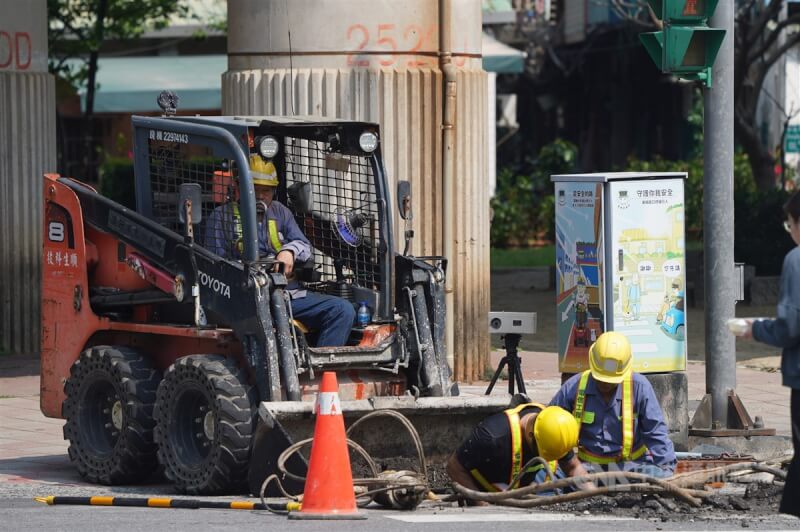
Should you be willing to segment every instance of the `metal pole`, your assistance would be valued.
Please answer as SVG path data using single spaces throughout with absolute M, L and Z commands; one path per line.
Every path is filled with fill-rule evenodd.
M 734 2 L 724 1 L 719 3 L 709 25 L 727 31 L 712 71 L 712 88 L 705 90 L 704 110 L 704 254 L 706 377 L 706 390 L 712 397 L 712 429 L 727 427 L 728 393 L 736 388 L 736 366 L 735 338 L 727 330 L 725 321 L 735 315 L 734 275 L 733 210 L 734 102 L 733 80 L 734 72 Z
M 453 63 L 451 45 L 453 9 L 451 0 L 439 0 L 440 66 L 443 73 L 444 86 L 442 120 L 442 141 L 443 221 L 442 235 L 444 255 L 449 265 L 445 281 L 445 342 L 448 366 L 455 371 L 455 337 L 454 272 L 457 266 L 455 247 L 454 220 L 454 206 L 455 190 L 453 177 L 454 173 L 456 100 L 457 84 L 456 68 Z M 469 380 L 473 377 L 464 372 L 465 361 L 461 360 L 459 373 L 453 372 L 456 380 Z

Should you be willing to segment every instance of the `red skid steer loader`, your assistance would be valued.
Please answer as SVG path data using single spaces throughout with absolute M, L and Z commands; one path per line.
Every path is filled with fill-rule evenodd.
M 322 370 L 338 371 L 344 416 L 351 420 L 376 409 L 391 408 L 408 415 L 420 433 L 429 460 L 443 460 L 482 416 L 503 409 L 509 398 L 462 397 L 451 381 L 444 350 L 444 257 L 417 257 L 395 252 L 389 198 L 377 124 L 312 118 L 133 116 L 136 210 L 128 209 L 73 178 L 45 175 L 41 408 L 46 416 L 64 418 L 70 458 L 85 479 L 104 485 L 142 481 L 160 466 L 179 492 L 196 494 L 255 491 L 274 469 L 277 456 L 294 441 L 310 435 L 313 397 Z M 365 302 L 372 311 L 369 324 L 353 328 L 346 346 L 315 347 L 315 332 L 293 319 L 286 289 L 289 281 L 272 257 L 260 255 L 257 228 L 264 209 L 257 204 L 248 162 L 253 155 L 272 163 L 281 177 L 275 198 L 287 206 L 313 247 L 312 260 L 295 268 L 306 289 L 342 297 L 354 304 Z M 365 446 L 378 457 L 413 456 L 411 442 L 390 436 L 392 425 L 367 425 Z M 237 210 L 235 254 L 222 253 L 220 242 L 211 242 L 213 211 L 223 206 Z M 404 218 L 409 212 L 410 186 L 401 182 L 397 202 Z

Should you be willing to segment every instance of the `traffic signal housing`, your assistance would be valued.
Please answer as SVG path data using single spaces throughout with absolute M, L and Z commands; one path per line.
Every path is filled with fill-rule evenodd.
M 647 0 L 655 15 L 661 19 L 663 26 L 661 31 L 640 34 L 640 40 L 657 67 L 664 73 L 670 73 L 684 79 L 701 81 L 708 87 L 712 86 L 711 69 L 727 31 L 708 27 L 707 22 L 716 8 L 718 0 Z

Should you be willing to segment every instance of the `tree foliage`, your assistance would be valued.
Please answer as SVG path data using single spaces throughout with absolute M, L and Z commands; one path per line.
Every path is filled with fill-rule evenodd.
M 555 213 L 554 188 L 549 176 L 556 174 L 567 173 L 573 170 L 577 161 L 577 146 L 567 141 L 558 139 L 541 149 L 536 159 L 527 162 L 524 167 L 519 169 L 505 168 L 498 172 L 496 192 L 491 204 L 493 215 L 491 230 L 491 242 L 493 247 L 525 246 L 536 240 L 553 240 L 555 233 L 554 229 Z
M 760 190 L 775 188 L 776 176 L 774 171 L 775 159 L 771 147 L 763 145 L 757 121 L 757 112 L 759 100 L 762 96 L 765 81 L 770 70 L 787 51 L 800 43 L 800 32 L 789 30 L 800 23 L 800 13 L 787 17 L 783 16 L 786 0 L 740 0 L 736 15 L 735 42 L 736 52 L 734 74 L 735 109 L 735 135 L 749 157 L 755 180 Z
M 92 115 L 98 57 L 103 41 L 114 39 L 135 39 L 150 29 L 166 28 L 172 16 L 184 16 L 188 14 L 188 8 L 183 1 L 176 0 L 48 0 L 50 72 L 65 79 L 76 87 L 85 83 L 87 87 L 87 115 Z
M 758 104 L 764 93 L 764 84 L 771 69 L 787 51 L 800 43 L 800 33 L 795 28 L 800 22 L 800 12 L 785 17 L 787 0 L 722 0 L 736 2 L 734 37 L 735 58 L 734 63 L 735 137 L 746 154 L 756 183 L 760 190 L 774 188 L 777 180 L 773 147 L 764 145 L 757 119 Z M 651 32 L 661 25 L 645 0 L 607 0 L 618 16 Z M 788 118 L 793 111 L 781 109 Z

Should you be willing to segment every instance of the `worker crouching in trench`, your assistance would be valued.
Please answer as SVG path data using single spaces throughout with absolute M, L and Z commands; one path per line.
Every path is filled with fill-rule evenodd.
M 568 476 L 579 476 L 587 474 L 574 451 L 578 441 L 578 425 L 574 417 L 561 407 L 553 406 L 547 407 L 537 403 L 524 403 L 491 416 L 482 421 L 449 459 L 447 465 L 447 471 L 453 481 L 467 488 L 479 491 L 496 492 L 547 480 L 548 473 L 541 464 L 527 465 L 531 460 L 538 456 L 549 462 L 551 471 L 559 470 Z

